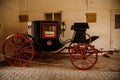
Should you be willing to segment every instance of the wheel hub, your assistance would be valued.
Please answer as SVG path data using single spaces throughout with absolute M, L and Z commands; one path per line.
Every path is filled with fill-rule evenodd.
M 83 56 L 83 60 L 86 60 L 88 58 L 84 57 Z

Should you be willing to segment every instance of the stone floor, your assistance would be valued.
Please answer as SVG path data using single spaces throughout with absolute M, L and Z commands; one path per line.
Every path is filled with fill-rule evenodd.
M 2 61 L 0 64 L 0 80 L 120 80 L 120 54 L 118 53 L 113 53 L 113 55 L 108 54 L 106 54 L 110 56 L 110 58 L 102 57 L 104 56 L 99 56 L 98 62 L 96 64 L 92 69 L 83 71 L 84 70 L 78 70 L 72 66 L 68 56 L 61 54 L 48 54 L 46 58 L 46 56 L 36 56 L 38 57 L 34 59 L 29 66 L 25 67 L 13 67 L 9 65 L 5 62 L 3 63 Z
M 0 80 L 120 80 L 120 74 L 119 72 L 103 71 L 80 71 L 71 69 L 67 69 L 55 67 L 41 66 L 43 67 L 20 67 L 22 68 L 18 67 L 8 67 L 0 68 Z

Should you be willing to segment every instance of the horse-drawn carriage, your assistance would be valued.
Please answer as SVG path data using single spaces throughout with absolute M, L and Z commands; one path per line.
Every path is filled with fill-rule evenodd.
M 51 52 L 55 51 L 58 53 L 63 53 L 62 51 L 66 49 L 67 49 L 70 56 L 70 60 L 73 65 L 74 66 L 78 69 L 83 70 L 89 69 L 93 67 L 96 63 L 98 59 L 98 50 L 90 43 L 92 42 L 98 38 L 98 36 L 92 36 L 92 37 L 88 34 L 86 32 L 87 29 L 89 29 L 88 23 L 73 23 L 75 24 L 71 26 L 71 30 L 75 30 L 74 31 L 72 39 L 69 39 L 65 41 L 62 41 L 60 38 L 61 30 L 61 26 L 59 21 L 32 21 L 29 26 L 31 27 L 31 35 L 27 34 L 19 33 L 15 33 L 8 36 L 4 42 L 3 47 L 3 53 L 5 57 L 5 60 L 10 64 L 14 66 L 25 66 L 29 64 L 32 60 L 34 56 L 35 50 L 36 49 L 38 49 L 42 51 Z M 66 44 L 69 44 L 67 47 Z

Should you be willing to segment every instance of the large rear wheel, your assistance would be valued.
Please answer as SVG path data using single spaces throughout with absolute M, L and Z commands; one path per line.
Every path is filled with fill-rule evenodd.
M 29 37 L 28 39 L 25 35 L 24 37 L 24 34 L 16 33 L 14 34 L 12 34 L 8 36 L 5 40 L 3 44 L 3 48 L 2 46 L 4 56 L 6 61 L 13 66 L 21 67 L 24 66 L 28 65 L 30 63 L 34 56 L 34 47 L 32 43 L 29 39 Z

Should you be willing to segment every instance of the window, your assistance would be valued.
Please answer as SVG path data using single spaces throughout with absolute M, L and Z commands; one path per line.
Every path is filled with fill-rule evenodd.
M 61 21 L 61 13 L 54 13 L 54 20 L 57 21 Z
M 45 20 L 52 20 L 52 13 L 45 13 Z
M 57 12 L 59 13 L 45 13 L 45 20 L 48 20 L 51 21 L 49 20 L 60 21 L 60 23 L 62 18 L 60 17 L 62 17 L 61 12 Z
M 115 14 L 115 29 L 120 29 L 120 14 Z

